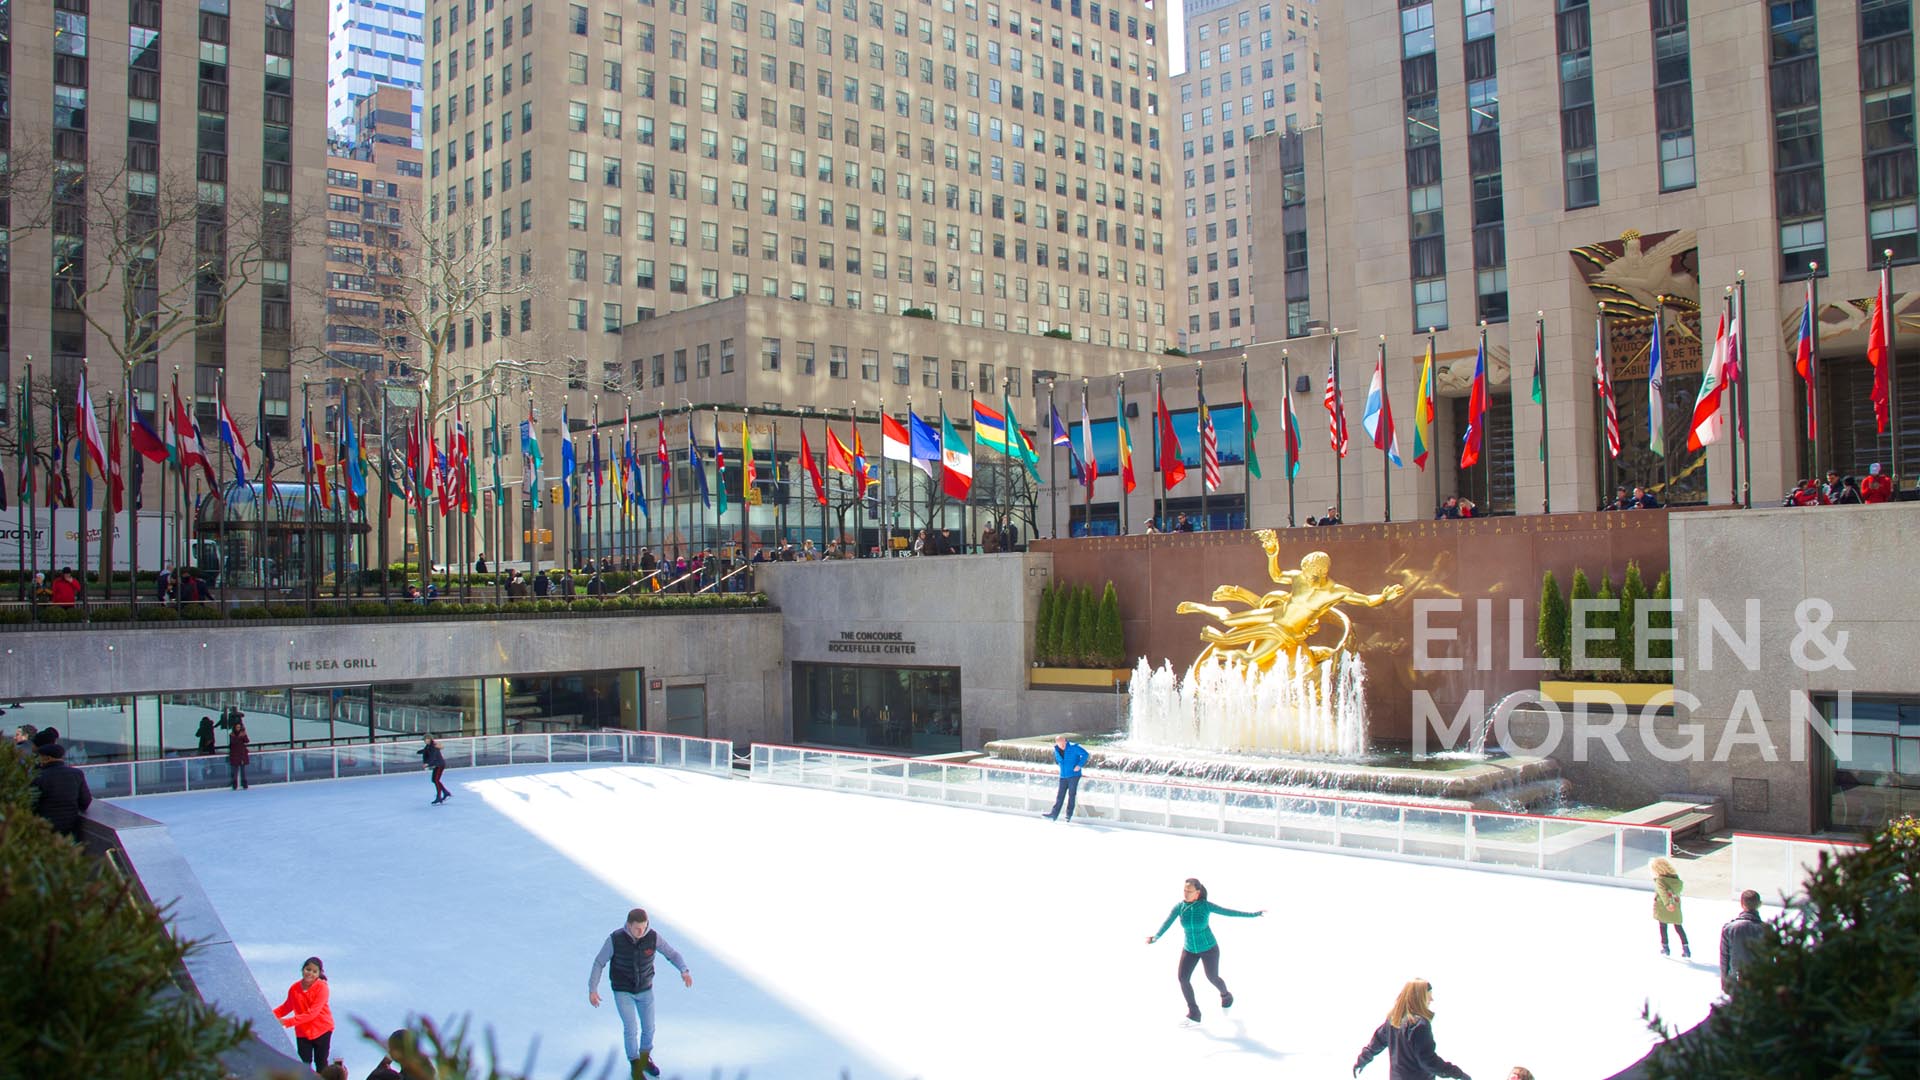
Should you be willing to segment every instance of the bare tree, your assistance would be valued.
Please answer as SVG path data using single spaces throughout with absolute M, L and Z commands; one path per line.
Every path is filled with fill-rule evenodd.
M 394 417 L 382 433 L 383 469 L 395 466 L 393 445 L 403 445 L 408 423 L 424 423 L 428 432 L 456 412 L 531 390 L 534 380 L 562 377 L 543 356 L 542 337 L 528 325 L 533 300 L 542 291 L 543 279 L 533 271 L 532 247 L 494 239 L 489 219 L 472 207 L 442 213 L 437 195 L 425 205 L 401 203 L 400 220 L 384 231 L 386 243 L 375 248 L 365 283 L 369 304 L 327 314 L 328 326 L 358 329 L 357 339 L 376 344 L 384 360 L 392 360 L 420 401 L 410 417 Z M 326 328 L 306 327 L 298 336 L 302 364 L 333 366 Z M 422 587 L 432 580 L 432 515 L 419 515 Z M 387 385 L 385 378 L 361 379 Z M 312 307 L 325 311 L 325 301 Z

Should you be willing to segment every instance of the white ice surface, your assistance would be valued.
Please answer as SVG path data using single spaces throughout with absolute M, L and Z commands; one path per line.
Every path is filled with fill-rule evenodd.
M 1683 1026 L 1699 1020 L 1717 994 L 1717 927 L 1736 910 L 1730 901 L 1686 899 L 1696 955 L 1690 963 L 1658 955 L 1650 892 L 1131 830 L 768 785 L 648 767 L 539 765 L 449 772 L 456 798 L 434 807 L 425 774 L 130 799 L 126 806 L 167 823 L 271 1002 L 278 1003 L 309 953 L 326 959 L 338 1025 L 335 1050 L 360 1077 L 379 1054 L 358 1038 L 355 1017 L 384 1033 L 418 1011 L 439 1018 L 468 1013 L 495 1029 L 506 1059 L 517 1067 L 538 1038 L 537 1076 L 558 1077 L 579 1058 L 619 1054 L 619 1024 L 610 1002 L 590 1009 L 584 984 L 593 955 L 630 906 L 644 905 L 696 974 L 690 991 L 660 964 L 656 1052 L 671 1076 L 708 1078 L 1031 1077 L 1052 1080 L 1094 1076 L 1343 1077 L 1406 977 L 1434 981 L 1439 1051 L 1481 1080 L 1523 1063 L 1550 1080 L 1604 1077 L 1636 1060 L 1651 1043 L 1639 1015 L 1645 1002 Z M 1175 975 L 1179 932 L 1146 946 L 1190 875 L 1203 878 L 1217 904 L 1269 913 L 1260 920 L 1214 918 L 1224 975 L 1238 1000 L 1230 1015 L 1196 972 L 1204 1023 L 1186 1028 Z M 1363 1076 L 1386 1076 L 1380 1059 Z

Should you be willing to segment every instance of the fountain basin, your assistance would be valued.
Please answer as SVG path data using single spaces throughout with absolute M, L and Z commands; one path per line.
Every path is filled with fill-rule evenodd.
M 1129 775 L 1305 794 L 1381 797 L 1460 809 L 1522 811 L 1558 804 L 1567 795 L 1557 762 L 1539 757 L 1483 757 L 1461 754 L 1416 758 L 1409 753 L 1384 751 L 1353 759 L 1219 752 L 1142 745 L 1119 735 L 1068 736 L 1089 750 L 1091 773 Z M 1054 766 L 1052 736 L 996 740 L 983 747 L 993 760 Z

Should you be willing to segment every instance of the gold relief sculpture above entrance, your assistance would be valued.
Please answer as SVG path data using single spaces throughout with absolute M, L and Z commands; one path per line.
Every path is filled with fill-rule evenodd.
M 1263 673 L 1278 667 L 1284 672 L 1309 671 L 1345 651 L 1353 632 L 1351 621 L 1339 605 L 1377 607 L 1401 597 L 1404 587 L 1394 583 L 1371 595 L 1331 580 L 1331 558 L 1325 552 L 1315 551 L 1303 556 L 1297 569 L 1281 569 L 1278 536 L 1272 529 L 1256 533 L 1268 557 L 1268 575 L 1279 588 L 1261 595 L 1236 584 L 1220 585 L 1212 592 L 1213 601 L 1243 604 L 1241 611 L 1189 600 L 1178 605 L 1177 613 L 1210 615 L 1221 624 L 1203 629 L 1201 637 L 1207 644 L 1187 672 L 1190 679 L 1207 663 L 1217 660 Z M 1312 643 L 1328 617 L 1339 623 L 1337 639 L 1328 644 Z

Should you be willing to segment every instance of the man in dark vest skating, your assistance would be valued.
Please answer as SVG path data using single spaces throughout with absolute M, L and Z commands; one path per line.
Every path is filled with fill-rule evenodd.
M 630 1061 L 632 1080 L 659 1075 L 659 1068 L 651 1062 L 654 1021 L 653 986 L 655 954 L 662 956 L 680 972 L 684 984 L 690 989 L 694 980 L 680 954 L 651 928 L 646 910 L 637 907 L 628 913 L 624 927 L 609 934 L 594 959 L 589 979 L 589 1004 L 597 1008 L 601 1003 L 598 987 L 602 970 L 607 968 L 613 996 L 622 1024 L 626 1055 Z

